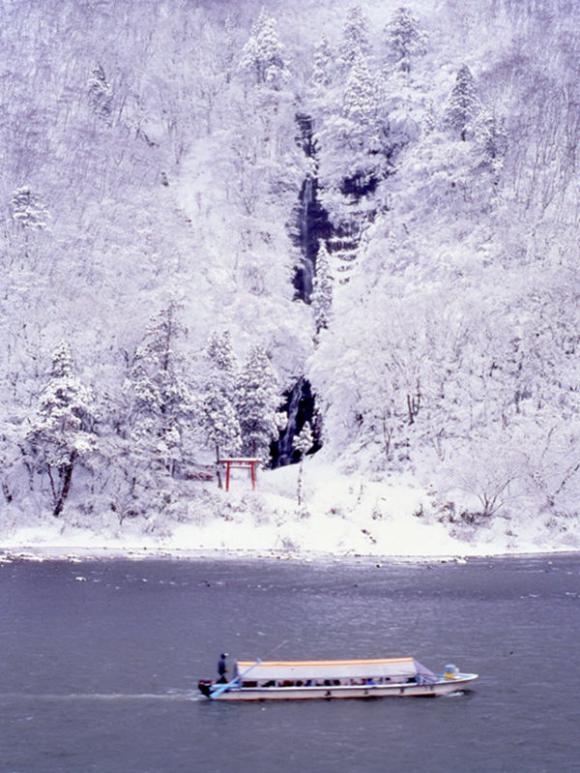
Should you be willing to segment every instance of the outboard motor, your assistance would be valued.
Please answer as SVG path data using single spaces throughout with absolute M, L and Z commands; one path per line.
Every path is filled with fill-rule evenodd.
M 213 684 L 213 680 L 199 680 L 198 685 L 199 690 L 205 697 L 210 698 L 211 694 L 211 688 Z

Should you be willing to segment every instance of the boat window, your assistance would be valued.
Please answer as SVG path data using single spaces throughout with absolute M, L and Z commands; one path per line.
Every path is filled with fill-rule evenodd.
M 243 681 L 242 683 L 242 687 L 247 688 L 253 688 L 257 687 L 257 681 Z

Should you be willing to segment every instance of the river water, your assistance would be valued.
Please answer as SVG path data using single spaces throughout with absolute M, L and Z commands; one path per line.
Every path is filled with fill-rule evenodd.
M 368 561 L 315 564 L 274 561 L 160 561 L 17 562 L 0 565 L 0 772 L 5 773 L 175 773 L 179 771 L 263 773 L 386 771 L 546 773 L 580 771 L 578 643 L 580 634 L 580 557 L 470 561 L 466 563 L 382 564 Z M 220 704 L 198 699 L 194 685 L 199 676 L 212 676 L 219 653 L 224 649 L 240 657 L 312 658 L 371 657 L 411 654 L 438 672 L 449 661 L 482 675 L 471 693 L 438 699 Z

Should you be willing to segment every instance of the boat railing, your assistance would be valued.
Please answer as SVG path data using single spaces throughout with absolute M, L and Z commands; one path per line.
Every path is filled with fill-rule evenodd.
M 420 685 L 425 685 L 434 684 L 438 682 L 440 678 L 433 674 L 429 674 L 419 673 L 416 677 L 416 683 Z

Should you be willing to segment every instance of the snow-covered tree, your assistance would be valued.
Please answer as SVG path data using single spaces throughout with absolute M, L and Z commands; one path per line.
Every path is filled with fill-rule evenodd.
M 457 73 L 456 82 L 453 88 L 444 116 L 445 124 L 458 134 L 462 141 L 466 141 L 468 132 L 472 126 L 481 109 L 481 104 L 477 92 L 474 79 L 467 65 L 463 65 Z
M 215 448 L 218 479 L 221 488 L 221 478 L 219 464 L 222 452 L 231 453 L 239 452 L 241 445 L 241 430 L 235 405 L 235 395 L 237 375 L 237 364 L 228 330 L 221 334 L 212 334 L 206 352 L 209 365 L 201 399 L 200 421 L 208 442 Z
M 312 430 L 309 422 L 305 422 L 304 426 L 298 435 L 294 438 L 293 447 L 300 455 L 302 457 L 310 451 L 313 445 L 313 439 Z
M 287 61 L 283 53 L 284 47 L 279 39 L 276 20 L 263 8 L 253 26 L 251 35 L 242 51 L 240 69 L 253 73 L 257 84 L 269 86 L 273 88 L 280 88 L 287 79 L 289 74 Z
M 13 221 L 26 230 L 41 230 L 46 228 L 49 217 L 49 213 L 40 196 L 28 186 L 23 186 L 15 190 L 11 198 L 11 213 Z
M 313 290 L 311 301 L 314 316 L 316 331 L 318 333 L 323 329 L 328 328 L 332 304 L 333 294 L 333 279 L 330 267 L 330 257 L 325 242 L 320 242 L 316 260 L 316 272 L 313 285 Z
M 83 385 L 75 373 L 69 345 L 63 341 L 53 351 L 50 377 L 39 397 L 36 409 L 25 435 L 22 448 L 25 461 L 38 473 L 48 475 L 52 500 L 53 515 L 59 517 L 71 490 L 74 469 L 79 464 L 87 461 L 94 452 L 96 447 L 94 398 L 90 389 Z
M 220 373 L 223 384 L 223 389 L 228 399 L 233 400 L 237 375 L 238 366 L 237 359 L 232 346 L 231 334 L 229 330 L 225 330 L 222 334 L 214 333 L 210 336 L 206 353 L 209 361 L 212 368 Z
M 239 451 L 241 443 L 240 425 L 235 408 L 231 401 L 226 398 L 224 393 L 221 389 L 218 378 L 209 381 L 203 394 L 201 410 L 201 421 L 209 443 L 215 448 L 217 463 L 221 459 L 222 453 L 231 454 Z
M 10 504 L 14 498 L 14 490 L 13 483 L 17 476 L 16 472 L 22 460 L 22 455 L 19 442 L 20 438 L 17 427 L 12 423 L 3 420 L 3 428 L 0 434 L 0 488 L 1 496 L 4 500 L 6 504 Z M 31 470 L 29 466 L 29 475 Z
M 236 55 L 236 25 L 234 19 L 231 15 L 227 15 L 224 21 L 223 29 L 224 35 L 224 44 L 222 54 L 225 73 L 225 80 L 228 85 L 231 81 L 235 69 Z
M 355 5 L 348 10 L 343 28 L 342 37 L 339 53 L 340 62 L 344 67 L 348 67 L 352 66 L 358 55 L 368 56 L 370 52 L 369 35 L 369 28 L 367 19 L 360 5 Z
M 278 410 L 281 403 L 280 388 L 278 378 L 264 349 L 260 346 L 256 346 L 251 351 L 248 358 L 241 371 L 237 388 L 236 401 L 238 416 L 242 432 L 243 451 L 247 454 L 268 460 L 270 443 L 277 437 L 279 431 L 286 424 L 286 416 Z
M 183 374 L 183 367 L 175 345 L 182 331 L 177 318 L 178 311 L 176 303 L 170 302 L 153 320 L 149 326 L 142 343 L 136 350 L 130 366 L 127 383 L 129 398 L 129 426 L 130 454 L 141 462 L 137 475 L 151 467 L 153 471 L 173 477 L 181 466 L 187 463 L 183 439 L 184 432 L 190 424 L 195 411 L 191 394 Z
M 101 64 L 95 64 L 88 82 L 88 92 L 89 100 L 94 114 L 106 122 L 110 122 L 112 109 L 113 91 L 111 84 L 108 81 L 104 69 Z
M 475 127 L 475 136 L 478 144 L 481 149 L 483 164 L 494 173 L 498 173 L 501 169 L 507 150 L 507 136 L 503 120 L 497 118 L 495 114 L 486 109 L 482 109 L 478 117 Z
M 408 7 L 400 7 L 395 13 L 392 19 L 385 29 L 385 34 L 387 49 L 387 60 L 404 72 L 409 73 L 416 58 L 425 53 L 427 36 L 421 27 L 418 19 Z
M 343 115 L 348 123 L 347 132 L 348 140 L 354 150 L 367 150 L 375 152 L 379 149 L 381 128 L 380 113 L 380 101 L 378 84 L 377 80 L 371 72 L 366 58 L 360 52 L 353 60 L 351 69 L 346 85 L 343 101 Z
M 335 64 L 335 57 L 331 47 L 326 36 L 322 36 L 314 49 L 312 73 L 311 74 L 311 84 L 314 89 L 323 92 L 329 87 L 332 81 Z
M 311 449 L 313 445 L 313 436 L 310 423 L 306 422 L 298 435 L 293 439 L 293 447 L 300 457 L 300 463 L 297 481 L 297 497 L 298 505 L 301 505 L 303 500 L 303 471 L 304 457 Z

